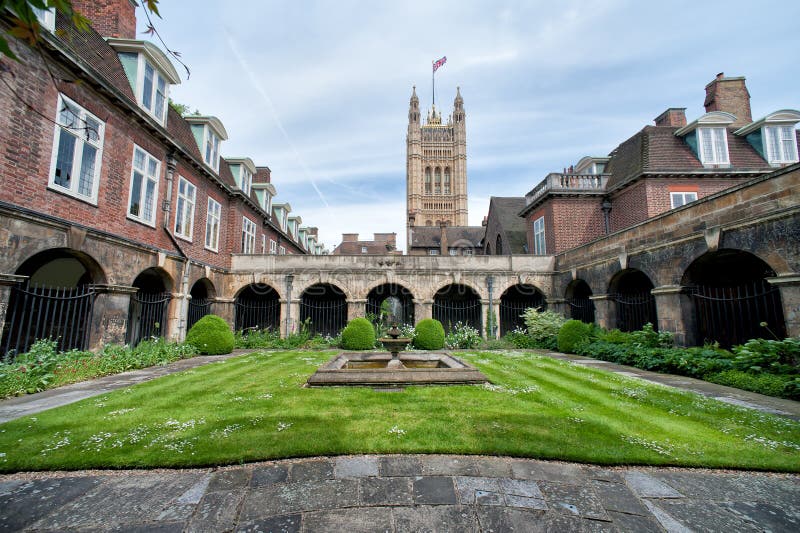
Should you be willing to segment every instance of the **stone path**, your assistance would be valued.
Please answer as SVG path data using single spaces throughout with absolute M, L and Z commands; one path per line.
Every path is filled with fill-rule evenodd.
M 192 470 L 48 473 L 0 475 L 0 529 L 20 531 L 87 531 L 110 530 L 141 531 L 347 531 L 430 532 L 581 531 L 800 531 L 800 475 L 661 468 L 613 468 L 509 458 L 452 456 L 388 455 L 383 456 L 351 456 L 268 462 L 238 467 Z

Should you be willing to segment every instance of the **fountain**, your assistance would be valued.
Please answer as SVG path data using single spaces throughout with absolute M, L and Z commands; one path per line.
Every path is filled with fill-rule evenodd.
M 393 323 L 391 327 L 387 332 L 388 338 L 385 337 L 378 339 L 391 354 L 392 356 L 386 367 L 390 369 L 400 369 L 405 368 L 404 364 L 399 358 L 398 354 L 405 349 L 412 340 L 411 338 L 400 338 L 400 330 L 399 330 L 396 323 Z

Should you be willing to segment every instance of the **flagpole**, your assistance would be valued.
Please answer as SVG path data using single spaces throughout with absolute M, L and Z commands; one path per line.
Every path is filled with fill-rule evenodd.
M 432 63 L 432 104 L 435 108 L 435 70 L 434 66 L 435 62 L 433 60 Z

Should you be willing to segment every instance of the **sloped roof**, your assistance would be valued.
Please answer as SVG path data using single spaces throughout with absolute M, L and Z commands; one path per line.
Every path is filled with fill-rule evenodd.
M 189 125 L 181 116 L 181 115 L 170 106 L 168 106 L 167 129 L 169 133 L 178 144 L 199 160 L 203 160 L 202 159 L 197 143 Z
M 455 247 L 459 246 L 464 247 L 469 246 L 475 248 L 479 248 L 485 232 L 485 228 L 481 226 L 449 226 L 445 229 L 446 233 L 448 247 Z M 426 226 L 424 227 L 415 227 L 412 231 L 412 242 L 411 247 L 420 247 L 429 248 L 441 246 L 441 227 Z
M 525 248 L 527 244 L 526 225 L 525 219 L 517 215 L 526 207 L 526 201 L 524 197 L 490 197 L 489 216 L 494 215 L 499 225 L 501 230 L 505 235 L 506 245 L 509 246 L 512 254 L 521 254 L 526 253 Z

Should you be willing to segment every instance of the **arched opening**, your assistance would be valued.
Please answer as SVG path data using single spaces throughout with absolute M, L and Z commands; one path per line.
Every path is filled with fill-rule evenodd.
M 387 324 L 395 321 L 399 324 L 414 324 L 414 312 L 413 295 L 409 290 L 402 286 L 391 283 L 387 283 L 373 288 L 368 294 L 367 299 L 366 310 L 367 314 L 373 316 Z
M 451 192 L 451 185 L 450 168 L 446 167 L 444 171 L 444 194 L 448 196 Z
M 201 318 L 210 313 L 211 307 L 211 302 L 215 294 L 215 290 L 212 282 L 205 277 L 196 281 L 193 285 L 190 291 L 190 298 L 188 306 L 187 327 L 187 331 Z
M 532 285 L 528 284 L 517 284 L 508 288 L 501 296 L 499 309 L 500 313 L 499 321 L 500 325 L 500 336 L 504 335 L 512 331 L 517 328 L 525 329 L 525 325 L 524 320 L 521 315 L 529 308 L 537 308 L 541 310 L 545 310 L 547 306 L 544 294 L 539 289 Z
M 658 327 L 655 300 L 651 292 L 654 286 L 646 274 L 636 269 L 626 269 L 616 274 L 610 284 L 609 299 L 615 303 L 616 315 L 616 327 L 622 331 L 633 331 L 641 329 L 647 323 L 651 323 L 656 331 Z
M 752 338 L 770 338 L 775 335 L 782 339 L 786 334 L 785 322 L 779 289 L 770 285 L 765 279 L 776 275 L 767 263 L 751 253 L 739 250 L 724 249 L 699 256 L 686 270 L 681 283 L 688 288 L 693 301 L 696 342 L 717 342 L 724 347 L 741 344 Z
M 304 291 L 301 297 L 300 308 L 300 320 L 302 325 L 306 324 L 312 334 L 335 336 L 347 325 L 347 305 L 345 293 L 337 286 L 325 283 L 319 283 L 311 286 Z
M 461 284 L 451 284 L 442 288 L 435 294 L 432 309 L 433 318 L 440 321 L 443 325 L 446 332 L 450 333 L 459 322 L 470 326 L 481 332 L 482 312 L 480 298 L 472 288 Z
M 437 166 L 434 171 L 434 177 L 435 181 L 434 186 L 434 194 L 439 195 L 441 194 L 441 187 L 442 183 L 441 168 Z
M 432 188 L 431 169 L 430 167 L 426 167 L 425 172 L 425 194 L 431 194 L 432 192 Z
M 87 254 L 68 249 L 53 249 L 41 252 L 29 258 L 17 269 L 16 274 L 29 277 L 25 282 L 12 287 L 6 312 L 0 348 L 4 359 L 9 360 L 16 354 L 26 352 L 35 341 L 42 339 L 50 339 L 55 341 L 59 350 L 88 349 L 93 309 L 96 293 L 93 284 L 105 282 L 105 276 L 99 264 Z
M 279 332 L 280 324 L 280 303 L 278 293 L 268 284 L 250 284 L 240 291 L 235 300 L 235 330 L 240 331 L 248 329 L 271 330 Z
M 496 240 L 495 247 L 495 251 L 496 255 L 503 255 L 503 245 L 502 238 L 498 233 Z
M 485 254 L 488 255 L 492 255 L 492 247 L 491 243 L 486 243 L 486 247 Z
M 128 330 L 128 343 L 133 346 L 146 339 L 156 337 L 163 337 L 166 333 L 166 326 L 167 310 L 171 297 L 172 281 L 167 273 L 160 268 L 152 267 L 141 272 L 132 283 L 139 290 L 131 296 Z
M 571 282 L 567 287 L 565 297 L 569 310 L 570 318 L 582 321 L 586 323 L 594 323 L 595 319 L 595 307 L 594 302 L 589 298 L 592 294 L 591 288 L 584 280 L 576 279 Z

